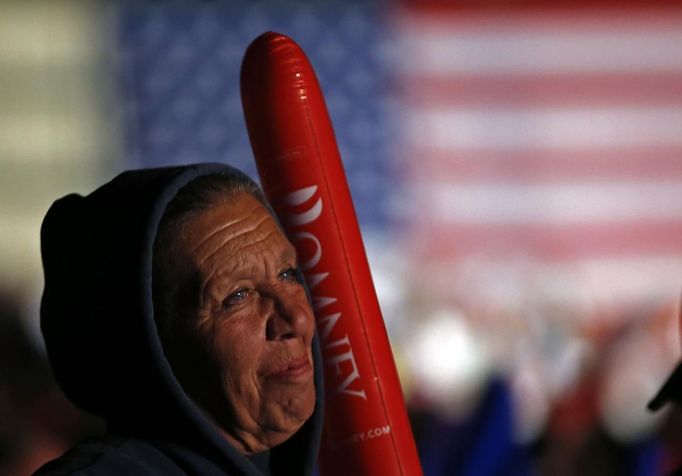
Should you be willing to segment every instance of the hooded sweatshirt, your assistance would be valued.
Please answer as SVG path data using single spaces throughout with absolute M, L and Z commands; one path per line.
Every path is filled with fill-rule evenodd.
M 212 173 L 246 176 L 232 167 L 220 164 L 199 164 L 190 166 L 127 171 L 85 197 L 73 193 L 56 201 L 48 212 L 42 226 L 41 239 L 45 284 L 41 305 L 41 326 L 49 359 L 58 383 L 69 399 L 83 410 L 100 416 L 108 422 L 108 435 L 86 441 L 40 469 L 37 474 L 128 475 L 249 475 L 272 474 L 300 475 L 312 473 L 318 448 L 322 424 L 322 368 L 317 335 L 313 343 L 316 401 L 313 415 L 292 438 L 264 454 L 248 457 L 238 452 L 186 394 L 174 374 L 164 354 L 154 318 L 152 295 L 152 252 L 158 225 L 168 203 L 182 187 L 197 177 Z

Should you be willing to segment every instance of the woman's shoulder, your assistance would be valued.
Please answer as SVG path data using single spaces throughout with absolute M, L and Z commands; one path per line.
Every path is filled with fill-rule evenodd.
M 35 472 L 34 476 L 95 476 L 118 475 L 124 474 L 134 476 L 141 475 L 183 475 L 187 474 L 163 452 L 145 440 L 137 438 L 107 435 L 87 439 L 68 451 L 60 457 L 47 463 Z

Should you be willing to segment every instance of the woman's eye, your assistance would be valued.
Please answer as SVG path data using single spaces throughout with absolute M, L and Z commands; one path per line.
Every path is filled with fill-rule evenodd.
M 223 302 L 223 307 L 227 307 L 235 305 L 240 303 L 244 301 L 249 295 L 249 289 L 239 289 L 226 298 Z
M 292 267 L 290 267 L 280 273 L 280 279 L 286 281 L 292 281 L 296 280 L 296 268 Z

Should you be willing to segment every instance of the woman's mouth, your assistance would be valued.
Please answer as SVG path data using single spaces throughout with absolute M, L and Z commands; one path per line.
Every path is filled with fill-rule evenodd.
M 313 370 L 307 357 L 304 357 L 296 359 L 292 359 L 282 366 L 273 371 L 268 374 L 268 377 L 294 383 L 299 382 L 307 381 L 312 373 Z

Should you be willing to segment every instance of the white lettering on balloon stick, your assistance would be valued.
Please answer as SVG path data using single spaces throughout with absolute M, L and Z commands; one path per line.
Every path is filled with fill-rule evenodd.
M 326 367 L 333 367 L 335 378 L 332 395 L 345 394 L 351 396 L 366 399 L 366 394 L 361 385 L 359 372 L 352 349 L 350 339 L 347 334 L 333 340 L 332 335 L 336 325 L 342 317 L 342 312 L 335 312 L 334 304 L 338 304 L 338 298 L 331 296 L 323 296 L 313 292 L 319 285 L 330 276 L 331 271 L 317 269 L 322 257 L 323 249 L 319 239 L 312 233 L 308 231 L 299 231 L 291 235 L 292 241 L 297 242 L 304 240 L 310 241 L 314 247 L 313 255 L 301 263 L 301 268 L 305 275 L 312 297 L 314 310 L 318 316 L 317 324 L 324 351 L 324 362 Z M 285 219 L 288 225 L 296 227 L 304 226 L 314 222 L 321 216 L 323 209 L 322 197 L 318 197 L 309 208 L 302 212 L 288 214 Z M 315 185 L 300 189 L 288 194 L 284 198 L 286 204 L 292 206 L 299 206 L 311 200 L 319 188 Z M 322 309 L 327 308 L 329 314 L 319 317 Z

